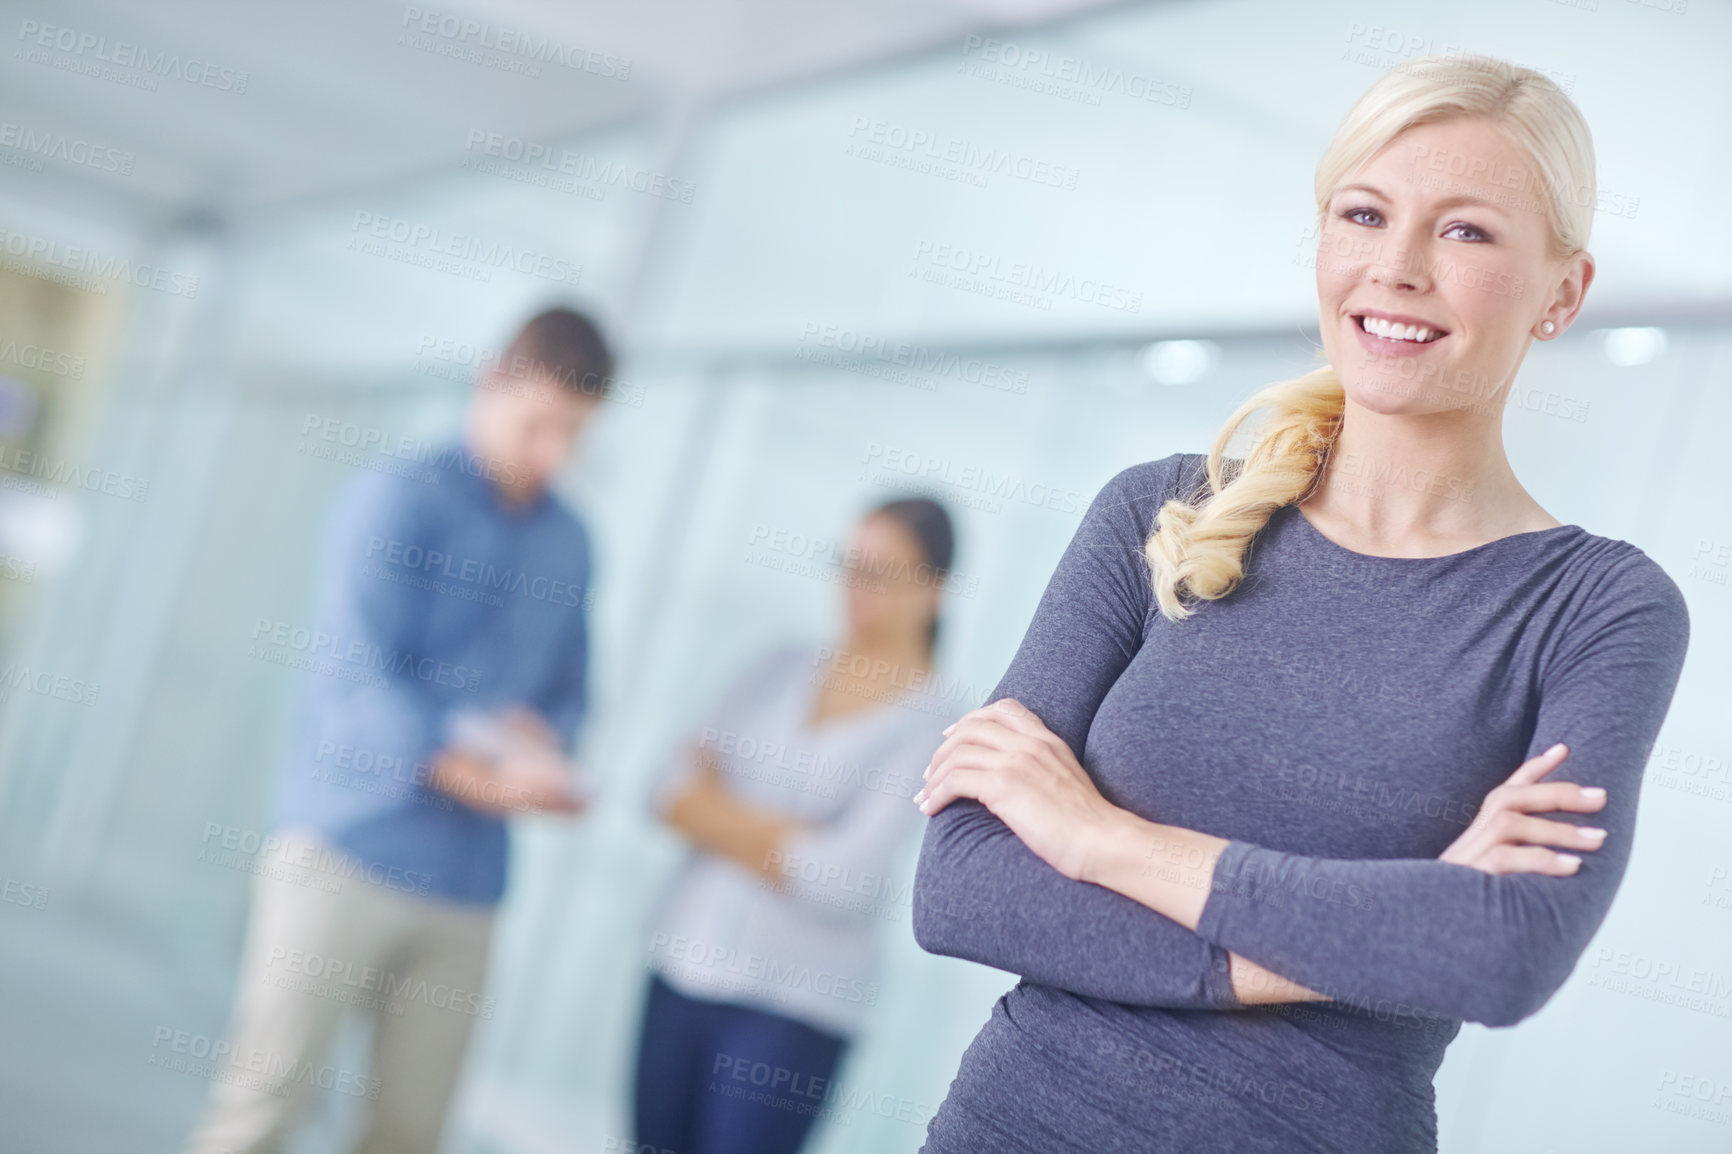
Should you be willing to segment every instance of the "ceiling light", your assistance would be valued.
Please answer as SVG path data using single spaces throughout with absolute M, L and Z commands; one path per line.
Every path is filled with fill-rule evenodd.
M 1140 364 L 1149 378 L 1159 384 L 1173 386 L 1193 384 L 1207 377 L 1219 363 L 1221 350 L 1214 342 L 1203 340 L 1169 340 L 1151 343 L 1139 353 Z
M 1658 358 L 1666 352 L 1668 342 L 1665 330 L 1657 327 L 1625 327 L 1600 330 L 1604 342 L 1603 347 L 1606 357 L 1612 364 L 1622 367 L 1631 367 L 1645 364 Z

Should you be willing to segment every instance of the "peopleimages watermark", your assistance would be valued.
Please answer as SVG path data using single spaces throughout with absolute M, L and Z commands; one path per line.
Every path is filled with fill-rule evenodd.
M 82 245 L 65 245 L 51 238 L 0 228 L 0 268 L 60 284 L 98 295 L 106 295 L 110 280 L 132 287 L 192 298 L 197 297 L 200 285 L 199 277 L 152 264 L 101 253 Z
M 0 554 L 0 577 L 23 584 L 33 583 L 36 575 L 37 563 L 34 559 L 22 558 L 6 554 Z
M 258 616 L 252 628 L 248 656 L 383 688 L 389 683 L 372 670 L 475 693 L 480 689 L 481 670 L 407 650 L 386 648 L 363 637 L 350 637 Z
M 1368 267 L 1386 268 L 1421 276 L 1440 285 L 1455 283 L 1496 296 L 1522 300 L 1527 288 L 1526 279 L 1501 270 L 1461 263 L 1410 249 L 1405 244 L 1386 241 L 1381 234 L 1338 218 L 1326 228 L 1323 220 L 1314 220 L 1298 235 L 1292 264 L 1338 276 L 1362 275 Z
M 856 569 L 830 561 L 812 559 L 792 550 L 749 546 L 744 557 L 746 563 L 777 572 L 882 594 L 890 587 L 886 581 L 866 575 Z M 804 543 L 804 535 L 795 535 L 791 540 Z
M 165 49 L 157 50 L 124 40 L 117 40 L 67 27 L 41 23 L 32 19 L 22 19 L 17 37 L 21 45 L 14 57 L 155 92 L 161 79 L 178 79 L 189 84 L 237 94 L 246 93 L 250 76 L 249 72 Z M 62 54 L 51 57 L 46 49 Z
M 1080 57 L 1024 47 L 1012 42 L 970 33 L 963 41 L 963 60 L 957 72 L 1046 95 L 1095 106 L 1101 105 L 1103 92 L 1134 100 L 1188 110 L 1193 93 L 1191 87 L 1114 66 L 1097 66 Z
M 383 577 L 392 566 L 398 571 L 414 571 L 414 575 L 442 579 L 438 584 L 454 582 L 468 591 L 464 596 L 496 606 L 504 605 L 497 594 L 506 593 L 565 607 L 580 608 L 584 606 L 584 585 L 508 567 L 502 568 L 489 561 L 450 554 L 414 543 L 375 535 L 368 538 L 363 575 Z
M 935 1112 L 929 1104 L 890 1094 L 873 1093 L 861 1087 L 844 1088 L 838 1079 L 814 1076 L 807 1072 L 764 1062 L 750 1056 L 717 1051 L 712 1064 L 709 1092 L 718 1093 L 820 1119 L 830 1119 L 846 1125 L 852 1118 L 848 1111 L 867 1112 L 924 1128 Z M 654 1154 L 646 1148 L 639 1148 L 637 1154 Z M 624 1154 L 628 1148 L 612 1147 Z
M 556 38 L 505 25 L 406 4 L 401 21 L 398 44 L 439 55 L 539 78 L 543 64 L 624 82 L 630 79 L 633 60 L 567 43 Z
M 1587 984 L 1591 987 L 1720 1017 L 1732 1017 L 1732 978 L 1712 970 L 1682 965 L 1676 960 L 1600 946 L 1595 949 Z
M 37 162 L 33 171 L 42 171 L 40 161 L 46 159 L 74 167 L 129 177 L 133 172 L 136 159 L 134 152 L 58 132 L 31 127 L 9 120 L 0 120 L 0 147 L 12 150 L 21 156 Z
M 821 753 L 811 745 L 791 744 L 778 738 L 767 739 L 752 733 L 706 726 L 701 730 L 697 748 L 704 752 L 728 758 L 730 775 L 751 777 L 826 797 L 834 796 L 840 786 L 856 786 L 870 792 L 881 792 L 903 798 L 912 798 L 920 783 L 912 774 L 863 763 L 855 759 Z M 888 672 L 890 664 L 881 663 Z
M 1265 749 L 1259 771 L 1250 777 L 1258 789 L 1280 800 L 1340 814 L 1374 824 L 1413 827 L 1432 822 L 1465 829 L 1472 824 L 1482 805 L 1482 800 L 1468 800 L 1412 789 L 1407 781 L 1382 777 L 1333 762 L 1314 764 Z
M 872 440 L 863 450 L 860 480 L 880 486 L 910 483 L 947 489 L 959 504 L 995 513 L 1003 511 L 1005 502 L 1019 503 L 1080 517 L 1086 510 L 1090 498 L 1077 490 L 1026 480 L 1012 473 L 998 474 L 984 467 Z
M 695 185 L 690 181 L 568 148 L 559 148 L 518 137 L 481 129 L 471 129 L 467 135 L 462 168 L 566 191 L 579 191 L 585 186 L 568 181 L 544 184 L 540 177 L 569 177 L 597 188 L 604 196 L 606 188 L 623 188 L 651 197 L 689 205 L 695 194 Z
M 40 911 L 45 909 L 50 895 L 50 890 L 42 885 L 11 878 L 6 878 L 0 886 L 0 902 L 19 906 Z
M 777 889 L 813 903 L 887 920 L 899 920 L 901 910 L 911 905 L 913 890 L 912 882 L 903 883 L 888 875 L 860 869 L 847 861 L 834 861 L 774 849 L 766 854 L 765 868 L 775 872 L 782 879 L 806 884 L 791 887 L 771 878 L 759 878 L 760 889 Z
M 400 800 L 442 811 L 452 811 L 460 803 L 492 812 L 502 807 L 526 814 L 542 814 L 547 807 L 529 788 L 492 777 L 476 782 L 463 779 L 441 783 L 436 765 L 418 760 L 411 768 L 406 757 L 323 740 L 318 745 L 308 774 L 314 781 L 369 794 Z
M 1650 752 L 1643 775 L 1654 787 L 1667 789 L 1709 800 L 1732 802 L 1732 756 L 1707 754 L 1677 745 L 1657 742 Z
M 1434 56 L 1461 58 L 1476 54 L 1476 48 L 1446 42 L 1439 47 L 1434 37 L 1355 21 L 1348 24 L 1346 36 L 1349 46 L 1342 52 L 1341 60 L 1381 69 L 1402 69 L 1419 59 Z M 1525 66 L 1548 77 L 1566 94 L 1573 94 L 1575 78 L 1572 74 L 1563 73 L 1530 64 Z M 1389 57 L 1397 58 L 1391 65 Z
M 313 996 L 402 1017 L 410 1003 L 490 1020 L 495 1011 L 495 998 L 412 974 L 400 974 L 388 967 L 365 965 L 320 952 L 286 948 L 281 945 L 270 948 L 261 982 Z
M 58 495 L 61 486 L 138 502 L 145 500 L 149 490 L 149 481 L 131 475 L 91 466 L 33 451 L 0 444 L 0 474 L 0 484 L 20 477 L 45 482 L 32 488 L 36 495 L 53 497 Z M 22 488 L 17 484 L 5 484 L 6 488 Z
M 353 235 L 346 245 L 350 250 L 484 282 L 492 282 L 492 271 L 502 269 L 561 284 L 574 285 L 581 283 L 583 265 L 565 258 L 393 216 L 357 209 L 350 228 Z
M 949 243 L 917 239 L 908 276 L 924 281 L 1050 311 L 1056 299 L 1064 298 L 1114 311 L 1140 313 L 1144 295 L 1065 270 L 1047 268 L 1027 261 L 1006 261 L 996 254 Z
M 775 958 L 715 942 L 705 942 L 657 930 L 652 933 L 651 955 L 663 959 L 661 965 L 690 980 L 763 996 L 781 1004 L 789 1001 L 792 992 L 799 989 L 852 1004 L 876 1005 L 880 985 L 803 963 L 784 963 Z
M 851 577 L 868 582 L 874 591 L 882 591 L 888 582 L 935 586 L 947 594 L 973 598 L 978 591 L 978 577 L 960 574 L 953 570 L 938 569 L 925 561 L 914 563 L 904 558 L 884 558 L 839 539 L 757 522 L 749 532 L 747 544 L 756 550 L 764 550 L 798 559 L 822 561 L 847 571 Z
M 1466 193 L 1481 195 L 1483 183 L 1509 192 L 1494 192 L 1492 202 L 1512 209 L 1545 215 L 1547 205 L 1554 197 L 1582 207 L 1592 200 L 1596 211 L 1633 219 L 1639 210 L 1640 199 L 1589 184 L 1575 185 L 1552 181 L 1539 169 L 1523 165 L 1510 165 L 1495 158 L 1466 153 L 1417 142 L 1411 147 L 1410 164 L 1414 170 L 1405 180 L 1451 194 Z
M 406 758 L 400 755 L 324 740 L 317 744 L 310 775 L 313 780 L 361 792 L 407 801 L 446 811 L 452 810 L 458 802 L 452 796 L 433 787 L 434 767 L 423 760 L 410 767 Z
M 1668 1113 L 1732 1127 L 1732 1081 L 1724 1081 L 1714 1076 L 1676 1070 L 1663 1066 L 1658 1078 L 1652 1108 Z
M 565 388 L 594 385 L 605 387 L 604 400 L 634 408 L 643 408 L 646 386 L 614 377 L 587 373 L 579 377 L 576 369 L 556 370 L 521 353 L 506 355 L 508 350 L 423 333 L 420 339 L 413 371 L 461 383 L 474 382 L 477 387 L 518 396 L 544 397 L 544 391 L 532 387 L 539 383 Z
M 1707 880 L 1703 886 L 1708 892 L 1701 898 L 1701 903 L 1724 911 L 1732 911 L 1732 872 L 1725 864 L 1714 864 L 1709 868 Z
M 1722 586 L 1732 586 L 1732 541 L 1717 541 L 1707 538 L 1698 538 L 1689 558 L 1691 564 L 1687 574 L 1691 578 Z
M 807 679 L 809 684 L 818 684 L 903 708 L 943 715 L 965 712 L 986 697 L 986 689 L 974 683 L 947 676 L 936 668 L 922 669 L 905 667 L 898 663 L 848 650 L 834 650 L 826 646 L 817 648 L 813 660 L 814 671 Z
M 1245 1097 L 1288 1110 L 1311 1112 L 1326 1104 L 1326 1098 L 1317 1090 L 1275 1078 L 1264 1078 L 1215 1064 L 1185 1060 L 1132 1043 L 1104 1037 L 1095 1043 L 1095 1057 L 1112 1060 L 1106 1068 L 1116 1081 L 1136 1083 L 1140 1089 L 1218 1109 L 1222 1097 Z
M 1263 687 L 1275 693 L 1314 703 L 1323 695 L 1349 694 L 1357 698 L 1425 709 L 1435 704 L 1439 690 L 1407 669 L 1380 669 L 1342 663 L 1329 654 L 1313 648 L 1292 649 L 1262 636 L 1252 636 L 1200 648 L 1196 660 L 1205 666 L 1221 670 L 1235 680 Z
M 1469 501 L 1473 498 L 1477 482 L 1452 473 L 1444 473 L 1369 454 L 1347 452 L 1330 454 L 1329 485 L 1379 498 L 1389 490 L 1402 489 L 1427 493 L 1453 500 Z
M 1264 860 L 1254 864 L 1245 864 L 1237 874 L 1216 873 L 1207 885 L 1213 893 L 1225 893 L 1240 899 L 1278 908 L 1307 908 L 1314 903 L 1344 906 L 1353 909 L 1370 910 L 1376 904 L 1374 894 L 1358 884 L 1316 875 L 1297 864 L 1298 859 L 1287 856 L 1274 863 Z M 1202 868 L 1201 851 L 1193 845 L 1181 845 L 1167 838 L 1151 837 L 1145 871 L 1168 870 L 1184 877 Z
M 1347 363 L 1360 370 L 1370 370 L 1359 385 L 1367 390 L 1400 394 L 1424 403 L 1444 405 L 1484 416 L 1497 416 L 1508 410 L 1523 410 L 1580 424 L 1587 422 L 1592 402 L 1551 390 L 1528 387 L 1510 379 L 1507 397 L 1499 397 L 1503 385 L 1477 370 L 1462 368 L 1448 370 L 1428 357 L 1423 365 L 1418 357 L 1386 356 L 1361 349 L 1357 357 Z
M 29 342 L 22 343 L 8 337 L 0 346 L 0 361 L 10 362 L 21 367 L 75 380 L 82 379 L 86 365 L 86 359 L 83 355 L 54 350 L 45 346 Z
M 160 1024 L 153 1030 L 152 1049 L 145 1062 L 150 1066 L 240 1086 L 287 1099 L 297 1084 L 342 1094 L 376 1101 L 382 1085 L 381 1080 L 333 1065 L 289 1058 L 257 1047 L 237 1048 L 231 1041 Z
M 470 475 L 509 486 L 519 483 L 520 465 L 471 452 L 460 443 L 443 436 L 431 439 L 406 437 L 375 427 L 308 412 L 303 419 L 298 454 L 400 475 L 426 483 L 439 484 L 441 469 L 458 468 Z M 431 469 L 415 469 L 398 462 L 435 466 Z
M 97 702 L 100 685 L 46 670 L 36 669 L 21 663 L 11 662 L 0 668 L 0 704 L 8 701 L 14 691 L 25 692 L 52 699 L 93 707 Z
M 1029 372 L 976 357 L 967 357 L 832 324 L 809 321 L 803 324 L 797 356 L 809 362 L 931 391 L 937 388 L 935 377 L 947 377 L 1003 392 L 1025 395 L 1028 390 Z
M 1076 188 L 1081 171 L 999 146 L 990 148 L 942 132 L 864 116 L 854 116 L 843 155 L 985 188 L 991 175 L 996 175 L 1068 191 Z
M 931 885 L 921 886 L 916 882 L 910 905 L 917 899 L 925 919 L 942 918 L 951 921 L 973 922 L 979 920 L 1003 919 L 1005 910 L 992 902 L 944 887 Z
M 1385 260 L 1385 242 L 1367 235 L 1334 231 L 1322 237 L 1314 225 L 1300 240 L 1292 264 L 1336 276 L 1350 276 L 1363 280 L 1367 268 L 1398 270 L 1421 277 L 1439 286 L 1457 283 L 1469 289 L 1515 300 L 1523 298 L 1527 287 L 1525 279 L 1503 271 L 1417 254 L 1403 247 L 1397 248 L 1390 259 Z
M 403 893 L 426 895 L 430 889 L 430 874 L 378 862 L 367 862 L 329 846 L 284 833 L 259 831 L 215 821 L 206 821 L 196 861 L 334 893 L 341 892 L 341 881 L 352 880 Z

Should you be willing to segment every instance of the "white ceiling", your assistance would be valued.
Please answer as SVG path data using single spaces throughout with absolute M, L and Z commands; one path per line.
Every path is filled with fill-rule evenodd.
M 835 73 L 951 42 L 971 31 L 1043 22 L 1064 14 L 1112 6 L 1100 0 L 592 0 L 554 4 L 545 0 L 293 0 L 289 3 L 236 3 L 229 0 L 74 0 L 47 6 L 33 0 L 8 0 L 0 6 L 6 48 L 0 62 L 0 118 L 39 132 L 55 133 L 136 155 L 131 174 L 56 170 L 39 175 L 58 184 L 55 193 L 90 211 L 162 218 L 190 210 L 234 211 L 451 167 L 463 154 L 466 133 L 472 126 L 537 140 L 558 139 L 603 126 L 672 114 L 681 106 Z M 248 73 L 245 94 L 169 79 L 151 91 L 96 80 L 64 68 L 66 60 L 94 60 L 96 53 L 49 53 L 61 67 L 18 58 L 28 20 Z M 484 21 L 493 31 L 547 38 L 630 61 L 628 80 L 547 64 L 533 77 L 443 57 L 401 42 L 417 23 L 416 13 Z M 455 37 L 423 36 L 445 48 L 461 44 Z
M 1732 0 L 1693 3 L 1681 14 L 1642 0 L 1463 0 L 1447 7 L 1424 0 L 872 0 L 418 0 L 254 0 L 0 1 L 0 122 L 128 151 L 136 158 L 130 175 L 52 164 L 39 174 L 0 166 L 0 216 L 44 205 L 92 235 L 107 227 L 146 233 L 193 212 L 238 216 L 280 205 L 338 203 L 456 169 L 476 128 L 542 141 L 678 118 L 685 111 L 728 107 L 708 135 L 729 145 L 708 154 L 704 203 L 680 214 L 691 227 L 674 307 L 726 333 L 747 332 L 740 309 L 771 316 L 777 290 L 796 319 L 814 308 L 897 332 L 998 333 L 1005 318 L 954 292 L 942 311 L 923 300 L 875 297 L 912 229 L 1002 246 L 1007 254 L 1064 267 L 1084 253 L 1087 274 L 1148 290 L 1148 314 L 1182 326 L 1287 324 L 1313 308 L 1309 283 L 1284 265 L 1303 229 L 1311 170 L 1340 114 L 1386 68 L 1427 51 L 1489 51 L 1561 76 L 1593 127 L 1602 189 L 1632 211 L 1600 213 L 1592 242 L 1604 283 L 1595 304 L 1620 316 L 1725 319 L 1732 307 L 1732 229 L 1723 207 L 1732 166 Z M 925 123 L 932 102 L 947 102 L 942 127 L 1087 167 L 1086 188 L 1061 202 L 1022 204 L 1040 190 L 1009 189 L 982 207 L 967 191 L 927 187 L 888 210 L 902 174 L 862 163 L 835 175 L 833 123 L 848 110 L 896 108 L 909 123 Z M 1118 105 L 1098 111 L 980 83 L 947 86 L 964 35 L 996 35 L 1162 76 L 1195 91 L 1185 115 L 1132 118 Z M 26 20 L 247 71 L 244 95 L 168 80 L 148 92 L 76 73 L 19 56 Z M 629 82 L 546 64 L 537 78 L 433 54 L 398 42 L 421 9 L 631 60 Z M 736 253 L 731 225 L 745 210 L 770 215 L 776 240 Z M 808 100 L 755 103 L 729 97 L 805 87 Z M 840 192 L 861 198 L 842 231 L 827 206 Z M 1094 331 L 1062 312 L 1049 319 L 1061 332 Z M 761 291 L 742 293 L 740 269 L 756 274 Z M 738 177 L 781 165 L 772 183 Z

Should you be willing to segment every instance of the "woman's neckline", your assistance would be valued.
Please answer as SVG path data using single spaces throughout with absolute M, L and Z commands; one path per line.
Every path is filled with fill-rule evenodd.
M 1563 524 L 1543 529 L 1510 534 L 1458 552 L 1422 557 L 1406 557 L 1363 553 L 1340 544 L 1327 536 L 1311 522 L 1297 503 L 1287 506 L 1302 524 L 1305 532 L 1332 550 L 1353 558 L 1369 562 L 1384 562 L 1407 563 L 1444 561 L 1463 558 L 1505 543 L 1525 539 L 1535 539 L 1550 534 L 1560 534 L 1572 531 L 1586 532 L 1581 526 L 1574 524 Z
M 816 734 L 861 720 L 895 716 L 896 711 L 914 691 L 903 686 L 894 698 L 845 713 L 831 715 L 814 721 L 812 715 L 821 697 L 824 686 L 823 678 L 806 678 L 805 690 L 798 699 L 799 712 L 798 721 L 801 732 Z M 923 673 L 930 675 L 930 667 Z

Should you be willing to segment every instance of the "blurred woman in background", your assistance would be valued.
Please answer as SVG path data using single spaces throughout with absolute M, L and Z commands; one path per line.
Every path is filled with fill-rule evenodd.
M 954 716 L 927 690 L 937 635 L 942 583 L 955 551 L 951 519 L 938 503 L 918 498 L 887 502 L 863 518 L 846 559 L 846 631 L 835 649 L 780 645 L 747 669 L 669 765 L 653 795 L 657 815 L 690 842 L 692 853 L 666 890 L 652 920 L 651 967 L 636 1069 L 635 1124 L 639 1147 L 688 1154 L 794 1154 L 824 1107 L 833 1070 L 877 999 L 878 935 L 886 920 L 898 920 L 908 888 L 888 880 L 892 864 L 920 821 L 910 800 L 939 732 Z

